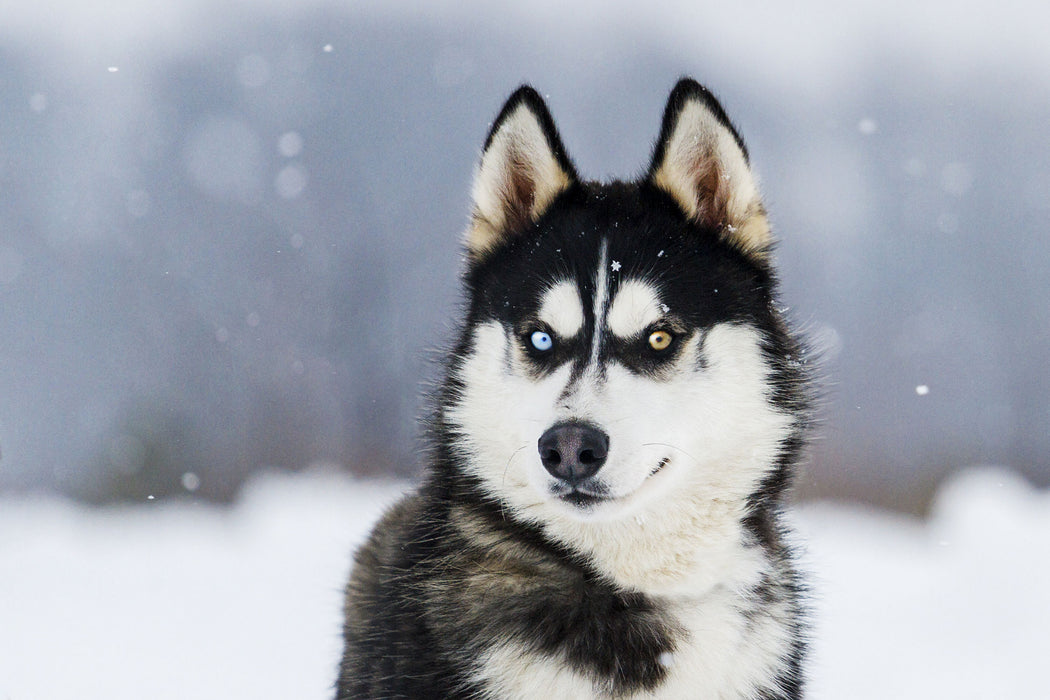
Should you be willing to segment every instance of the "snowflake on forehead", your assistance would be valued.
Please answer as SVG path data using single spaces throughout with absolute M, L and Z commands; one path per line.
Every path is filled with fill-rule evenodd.
M 618 261 L 614 260 L 611 264 L 611 270 L 615 272 L 618 272 L 621 268 L 621 263 Z

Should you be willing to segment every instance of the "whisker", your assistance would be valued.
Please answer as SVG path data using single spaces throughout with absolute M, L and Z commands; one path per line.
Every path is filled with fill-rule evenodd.
M 649 446 L 661 446 L 669 448 L 680 452 L 688 457 L 695 462 L 699 462 L 696 458 L 688 452 L 671 444 L 659 442 L 653 442 L 649 443 L 642 443 L 642 447 Z
M 526 443 L 512 453 L 508 458 L 502 477 L 502 486 L 505 490 L 507 474 L 514 458 L 523 450 L 529 447 L 529 443 Z M 503 500 L 500 498 L 500 513 L 502 518 L 506 519 Z

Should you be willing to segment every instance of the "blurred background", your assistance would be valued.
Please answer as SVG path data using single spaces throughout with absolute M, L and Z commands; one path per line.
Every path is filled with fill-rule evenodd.
M 797 495 L 855 499 L 921 513 L 936 485 L 954 470 L 985 464 L 1006 465 L 1039 487 L 1050 483 L 1050 240 L 1050 43 L 1044 39 L 1050 7 L 1037 2 L 995 7 L 957 2 L 767 3 L 517 3 L 285 2 L 8 2 L 0 2 L 0 493 L 56 492 L 96 503 L 182 497 L 228 502 L 258 469 L 299 471 L 321 463 L 364 476 L 418 474 L 421 390 L 438 375 L 433 350 L 447 342 L 458 307 L 459 236 L 468 218 L 470 175 L 489 125 L 508 93 L 527 80 L 544 94 L 581 173 L 590 178 L 632 177 L 645 167 L 668 92 L 680 75 L 692 75 L 716 92 L 750 146 L 779 238 L 784 303 L 823 357 L 824 422 Z

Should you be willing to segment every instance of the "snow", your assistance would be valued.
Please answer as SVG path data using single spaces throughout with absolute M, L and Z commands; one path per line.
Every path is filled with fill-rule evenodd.
M 339 650 L 341 590 L 352 552 L 386 504 L 395 499 L 402 486 L 356 483 L 329 475 L 294 478 L 269 476 L 255 481 L 232 512 L 192 503 L 151 503 L 134 507 L 94 510 L 59 500 L 0 500 L 0 700 L 135 699 L 328 698 Z
M 1033 490 L 1011 473 L 993 470 L 964 471 L 940 490 L 928 522 L 837 505 L 809 505 L 799 513 L 800 530 L 808 540 L 810 569 L 816 573 L 818 600 L 813 697 L 830 698 L 1045 698 L 1047 685 L 1040 669 L 1050 649 L 1050 588 L 1046 584 L 1050 570 L 1050 494 Z
M 858 124 L 858 129 L 861 134 L 867 136 L 875 134 L 878 130 L 878 124 L 874 119 L 868 118 L 863 118 Z
M 357 482 L 321 471 L 293 476 L 265 475 L 254 480 L 234 509 L 224 510 L 191 502 L 153 502 L 131 507 L 92 509 L 59 499 L 0 499 L 0 700 L 137 699 L 329 698 L 339 652 L 341 590 L 352 552 L 381 512 L 405 487 L 399 483 Z M 1046 690 L 1040 669 L 1050 649 L 1050 544 L 1050 498 L 1004 470 L 984 469 L 962 473 L 941 488 L 928 521 L 832 502 L 805 504 L 793 512 L 814 584 L 815 622 L 810 698 L 1034 698 Z

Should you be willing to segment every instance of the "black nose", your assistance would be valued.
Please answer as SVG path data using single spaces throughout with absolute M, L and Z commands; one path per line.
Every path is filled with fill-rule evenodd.
M 609 445 L 609 437 L 599 429 L 583 423 L 560 423 L 549 428 L 539 439 L 538 448 L 542 463 L 551 475 L 574 486 L 595 474 L 605 462 Z

